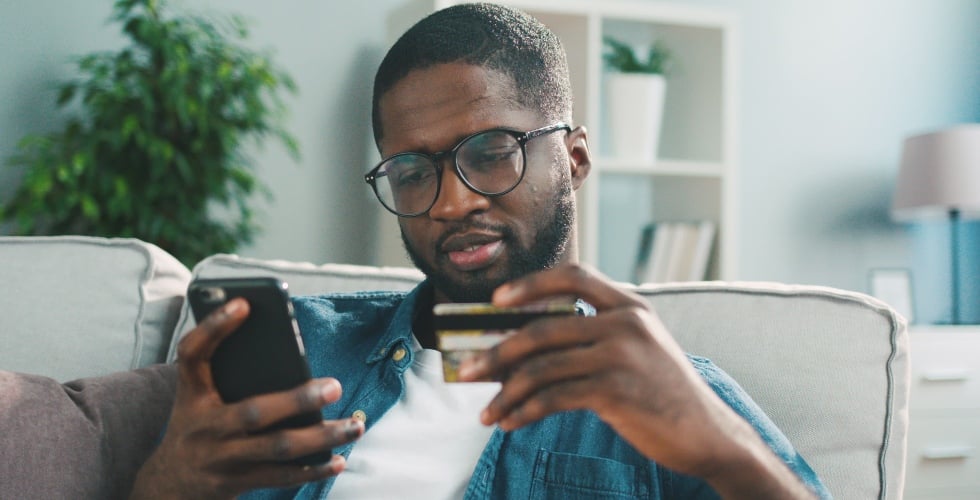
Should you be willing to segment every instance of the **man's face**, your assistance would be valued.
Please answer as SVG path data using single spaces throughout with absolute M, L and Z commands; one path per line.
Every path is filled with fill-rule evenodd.
M 494 289 L 503 283 L 532 272 L 574 259 L 574 189 L 579 186 L 587 168 L 576 176 L 575 159 L 570 156 L 568 144 L 575 142 L 560 131 L 528 141 L 524 179 L 514 190 L 505 195 L 491 198 L 471 191 L 461 182 L 448 158 L 443 165 L 442 183 L 438 198 L 428 213 L 418 217 L 399 219 L 403 241 L 412 260 L 434 283 L 437 301 L 488 301 Z M 523 108 L 515 101 L 511 80 L 498 72 L 467 64 L 451 63 L 411 72 L 382 96 L 379 103 L 382 137 L 379 146 L 383 157 L 406 151 L 429 153 L 449 150 L 467 135 L 497 127 L 526 131 L 550 125 L 540 112 Z M 584 151 L 584 131 L 578 130 L 572 134 L 580 135 Z

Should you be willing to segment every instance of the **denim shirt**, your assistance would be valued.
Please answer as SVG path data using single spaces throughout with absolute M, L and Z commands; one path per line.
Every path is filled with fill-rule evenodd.
M 532 499 L 616 499 L 719 498 L 704 481 L 665 469 L 636 451 L 593 413 L 582 410 L 554 414 L 534 424 L 507 433 L 496 428 L 480 457 L 464 495 L 466 499 L 525 498 Z M 344 419 L 363 411 L 367 432 L 399 400 L 405 389 L 403 375 L 413 362 L 412 327 L 415 305 L 424 284 L 409 292 L 362 292 L 293 298 L 293 303 L 313 377 L 336 377 L 344 388 L 341 399 L 323 409 L 324 419 Z M 717 394 L 757 429 L 760 435 L 803 481 L 825 498 L 830 497 L 817 476 L 765 414 L 730 377 L 704 358 L 688 358 Z M 334 478 L 294 488 L 252 491 L 241 498 L 289 498 L 318 499 L 328 497 Z M 356 443 L 337 448 L 333 451 L 348 458 Z M 420 454 L 432 447 L 420 442 Z

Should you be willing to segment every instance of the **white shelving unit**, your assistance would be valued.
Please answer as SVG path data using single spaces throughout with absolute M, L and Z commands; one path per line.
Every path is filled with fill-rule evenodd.
M 496 2 L 520 8 L 542 21 L 560 37 L 567 51 L 574 95 L 573 123 L 588 127 L 594 165 L 592 174 L 578 194 L 580 258 L 595 265 L 615 279 L 625 281 L 630 278 L 643 225 L 656 221 L 687 221 L 710 219 L 717 224 L 718 231 L 708 273 L 710 279 L 732 279 L 736 278 L 737 210 L 734 185 L 736 149 L 735 100 L 737 24 L 733 15 L 725 11 L 666 3 L 619 0 L 505 0 Z M 608 35 L 632 44 L 645 45 L 661 39 L 674 54 L 676 70 L 668 77 L 660 145 L 660 159 L 649 165 L 609 157 L 604 141 L 602 37 Z M 455 4 L 459 0 L 416 0 L 392 14 L 388 25 L 392 41 L 413 23 L 428 13 Z M 398 265 L 405 263 L 393 217 L 383 217 L 379 264 Z
M 980 361 L 980 325 L 948 326 L 926 325 L 913 325 L 910 329 L 911 384 L 910 395 L 908 456 L 905 497 L 909 499 L 926 499 L 963 500 L 980 498 Z

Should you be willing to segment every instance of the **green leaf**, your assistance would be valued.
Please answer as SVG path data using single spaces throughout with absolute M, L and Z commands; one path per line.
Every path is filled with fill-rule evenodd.
M 81 174 L 85 170 L 86 164 L 86 155 L 80 152 L 76 152 L 72 157 L 71 165 L 72 167 L 72 172 L 76 176 Z
M 68 165 L 63 163 L 59 164 L 56 170 L 56 176 L 58 180 L 63 183 L 67 183 L 70 179 L 70 171 Z
M 32 195 L 37 198 L 44 198 L 51 190 L 53 186 L 53 180 L 49 171 L 38 171 L 31 173 L 33 174 L 28 182 Z
M 84 54 L 76 58 L 78 80 L 62 84 L 55 99 L 60 106 L 77 99 L 61 130 L 47 136 L 29 135 L 21 139 L 7 163 L 24 170 L 21 183 L 0 213 L 0 220 L 16 221 L 17 232 L 28 234 L 68 231 L 111 236 L 139 237 L 160 245 L 189 265 L 216 251 L 233 251 L 238 245 L 252 240 L 257 229 L 251 204 L 255 194 L 269 193 L 268 187 L 251 172 L 247 150 L 272 137 L 298 159 L 299 145 L 282 126 L 285 115 L 280 92 L 296 92 L 293 80 L 273 63 L 272 57 L 248 47 L 246 23 L 239 18 L 222 18 L 174 12 L 164 0 L 114 0 L 110 18 L 122 31 L 127 44 L 119 50 Z M 218 219 L 206 209 L 212 203 L 230 203 L 229 210 Z
M 175 164 L 180 178 L 186 182 L 191 180 L 194 178 L 193 174 L 192 169 L 186 158 L 182 155 L 180 155 L 175 158 Z
M 114 185 L 115 197 L 121 199 L 127 197 L 129 192 L 129 188 L 126 180 L 122 177 L 115 177 L 113 185 Z
M 75 86 L 72 84 L 67 84 L 62 86 L 59 92 L 56 103 L 58 107 L 62 107 L 74 97 L 75 90 Z
M 122 128 L 121 133 L 123 139 L 127 140 L 138 130 L 139 126 L 139 120 L 137 116 L 130 114 L 125 117 Z
M 85 216 L 90 219 L 98 219 L 100 214 L 100 209 L 95 201 L 92 197 L 88 196 L 83 196 L 81 199 L 81 203 L 82 211 Z
M 606 50 L 602 56 L 608 67 L 617 71 L 627 73 L 667 74 L 671 58 L 667 48 L 661 41 L 657 40 L 650 45 L 646 57 L 641 61 L 633 47 L 606 35 L 603 39 Z

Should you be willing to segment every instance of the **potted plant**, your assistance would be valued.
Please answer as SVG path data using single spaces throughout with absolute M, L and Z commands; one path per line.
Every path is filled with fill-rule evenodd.
M 190 266 L 213 252 L 232 252 L 241 244 L 250 242 L 257 230 L 249 200 L 253 192 L 269 193 L 256 177 L 244 147 L 270 136 L 281 141 L 296 160 L 298 146 L 281 124 L 285 108 L 278 93 L 295 89 L 290 77 L 271 63 L 270 58 L 239 43 L 249 36 L 244 23 L 238 18 L 227 19 L 168 13 L 162 0 L 116 0 L 112 20 L 120 24 L 130 43 L 119 51 L 95 53 L 77 59 L 79 79 L 62 85 L 57 100 L 59 107 L 80 111 L 80 116 L 68 118 L 63 128 L 50 134 L 26 136 L 7 164 L 23 170 L 22 183 L 0 211 L 0 222 L 8 222 L 17 235 L 82 234 L 115 237 L 134 237 L 157 244 Z
M 608 36 L 604 40 L 605 48 L 604 59 L 610 71 L 605 78 L 605 101 L 607 142 L 612 156 L 645 164 L 656 162 L 666 86 L 665 76 L 669 69 L 671 58 L 669 51 L 661 41 L 656 41 L 647 48 L 646 57 L 639 57 L 635 48 Z

